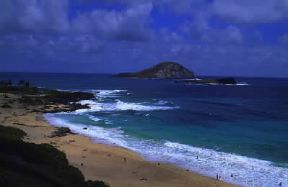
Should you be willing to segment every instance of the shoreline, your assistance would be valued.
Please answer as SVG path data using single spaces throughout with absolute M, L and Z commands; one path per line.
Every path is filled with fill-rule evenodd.
M 51 134 L 57 130 L 58 128 L 50 124 L 45 120 L 43 115 L 50 111 L 43 112 L 38 110 L 43 107 L 42 105 L 32 106 L 20 104 L 18 100 L 20 95 L 14 94 L 10 94 L 8 99 L 1 98 L 1 105 L 8 100 L 14 100 L 13 104 L 10 104 L 12 108 L 0 108 L 0 117 L 1 125 L 15 127 L 24 130 L 28 135 L 23 139 L 28 142 L 38 143 L 36 144 L 45 143 L 52 145 L 65 153 L 70 164 L 80 169 L 86 179 L 93 180 L 102 180 L 106 182 L 111 186 L 160 186 L 216 186 L 235 186 L 230 184 L 186 170 L 170 164 L 160 164 L 148 161 L 138 154 L 130 150 L 121 147 L 94 142 L 88 137 L 77 134 L 67 134 L 64 136 L 59 136 L 51 137 Z M 54 109 L 60 111 L 68 107 L 64 105 L 52 105 L 51 112 Z

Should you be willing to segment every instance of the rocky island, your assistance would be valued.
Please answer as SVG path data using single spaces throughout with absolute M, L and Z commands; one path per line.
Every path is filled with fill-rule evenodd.
M 130 73 L 121 73 L 116 75 L 117 77 L 121 77 L 140 78 L 178 78 L 194 78 L 194 73 L 188 69 L 181 65 L 175 62 L 163 62 L 156 65 L 138 72 Z
M 133 78 L 150 78 L 171 79 L 178 79 L 174 82 L 176 83 L 197 84 L 222 85 L 233 85 L 237 84 L 237 81 L 232 77 L 225 78 L 211 79 L 201 79 L 195 76 L 194 73 L 180 64 L 175 62 L 162 62 L 149 68 L 145 69 L 141 71 L 129 73 L 120 73 L 115 75 L 116 77 Z

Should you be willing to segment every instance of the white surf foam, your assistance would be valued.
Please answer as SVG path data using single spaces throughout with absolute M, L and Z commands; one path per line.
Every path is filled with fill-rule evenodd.
M 125 95 L 129 95 L 129 93 L 125 90 L 121 90 L 115 89 L 117 90 L 86 90 L 90 92 L 90 93 L 94 93 L 96 97 L 96 100 L 83 100 L 77 103 L 83 104 L 81 105 L 86 105 L 90 108 L 86 109 L 80 109 L 73 112 L 71 113 L 79 114 L 92 112 L 115 111 L 125 111 L 129 110 L 136 111 L 143 111 L 164 110 L 170 110 L 180 108 L 178 107 L 166 106 L 164 105 L 169 103 L 166 101 L 161 100 L 154 104 L 145 103 L 125 102 L 115 98 L 123 97 L 123 93 Z M 113 98 L 113 101 L 109 100 L 109 99 Z M 107 101 L 108 98 L 108 103 Z
M 239 82 L 241 83 L 232 84 L 228 84 L 214 83 L 206 83 L 207 85 L 220 86 L 249 86 L 249 84 L 247 83 L 242 82 L 244 83 Z
M 171 103 L 169 102 L 164 100 L 160 100 L 156 103 L 159 105 L 166 105 Z
M 75 124 L 57 117 L 57 114 L 48 114 L 44 116 L 52 125 L 68 127 L 74 132 L 87 136 L 104 143 L 113 144 L 124 147 L 144 155 L 148 160 L 172 163 L 187 169 L 195 171 L 207 176 L 214 177 L 218 174 L 220 175 L 222 180 L 243 186 L 266 187 L 277 187 L 281 181 L 282 186 L 288 187 L 288 168 L 278 167 L 271 162 L 228 153 L 221 152 L 209 149 L 200 148 L 168 141 L 164 142 L 158 142 L 151 140 L 140 140 L 126 136 L 120 128 L 105 128 L 94 126 L 90 126 L 83 124 Z M 84 105 L 86 104 L 91 108 L 77 110 L 75 113 L 88 115 L 89 119 L 96 121 L 100 121 L 101 119 L 88 114 L 89 112 L 108 111 L 123 111 L 127 110 L 140 111 L 165 110 L 169 110 L 177 108 L 168 106 L 166 101 L 159 101 L 154 104 L 124 102 L 120 100 L 116 100 L 113 102 L 100 102 L 92 100 L 86 100 L 78 102 Z M 95 92 L 98 98 L 102 99 L 119 97 L 127 91 L 124 90 L 97 90 Z
M 93 121 L 97 122 L 103 120 L 95 116 L 87 114 L 88 118 Z
M 122 96 L 120 95 L 126 94 L 126 95 L 128 94 L 127 90 L 120 90 L 117 89 L 113 90 L 89 90 L 89 92 L 94 93 L 98 99 L 112 98 L 116 98 Z
M 120 130 L 122 129 L 116 128 L 112 128 L 106 129 L 101 127 L 88 125 L 76 123 L 72 123 L 67 120 L 56 117 L 57 114 L 45 114 L 44 117 L 51 125 L 59 127 L 69 127 L 72 132 L 76 133 L 92 138 L 97 138 L 97 140 L 106 143 L 111 144 L 115 144 L 121 146 L 126 147 L 126 143 L 124 139 L 123 131 Z
M 80 109 L 75 111 L 75 113 L 87 113 L 91 112 L 110 111 L 125 111 L 129 110 L 138 111 L 144 111 L 163 110 L 169 110 L 176 109 L 179 107 L 161 106 L 152 105 L 148 105 L 141 103 L 134 103 L 119 101 L 121 100 L 116 100 L 116 102 L 112 103 L 99 102 L 91 100 L 83 100 L 79 102 L 79 103 L 83 105 L 87 105 L 90 107 L 87 109 Z
M 105 128 L 93 126 L 89 126 L 82 124 L 74 124 L 69 122 L 69 121 L 58 118 L 56 114 L 48 114 L 44 116 L 52 125 L 68 127 L 74 132 L 93 138 L 95 140 L 110 144 L 115 144 L 137 152 L 141 154 L 151 161 L 164 162 L 175 164 L 184 168 L 195 171 L 207 176 L 214 177 L 218 174 L 220 175 L 222 180 L 243 186 L 266 187 L 277 187 L 281 181 L 282 185 L 288 187 L 288 168 L 278 167 L 271 162 L 228 153 L 221 152 L 210 149 L 201 148 L 168 141 L 164 142 L 158 142 L 151 140 L 142 140 L 129 137 L 123 133 L 122 129 L 116 128 Z
M 288 168 L 277 167 L 271 162 L 243 156 L 216 151 L 209 149 L 204 149 L 172 142 L 167 142 L 163 144 L 168 148 L 168 152 L 162 154 L 166 156 L 171 157 L 170 160 L 184 167 L 195 170 L 201 173 L 209 176 L 214 177 L 219 174 L 223 180 L 245 186 L 269 187 L 278 186 L 279 183 L 282 182 L 282 186 L 288 186 Z
M 143 141 L 141 142 L 133 143 L 132 145 L 128 143 L 129 147 L 126 147 L 145 156 L 148 160 L 155 161 L 160 161 L 177 165 L 183 168 L 191 170 L 210 177 L 215 178 L 217 174 L 221 176 L 221 180 L 242 186 L 249 187 L 251 186 L 256 187 L 278 187 L 280 182 L 286 187 L 288 186 L 288 168 L 278 167 L 271 162 L 229 153 L 220 152 L 210 149 L 206 149 L 177 143 L 168 141 L 163 143 L 148 141 Z
M 213 86 L 249 86 L 251 85 L 245 82 L 240 82 L 236 84 L 228 84 L 214 83 L 196 83 L 190 84 L 192 83 L 187 83 L 187 85 L 191 85 L 204 86 L 210 86 L 208 85 Z
M 245 82 L 240 82 L 235 85 L 240 86 L 248 86 L 251 85 Z

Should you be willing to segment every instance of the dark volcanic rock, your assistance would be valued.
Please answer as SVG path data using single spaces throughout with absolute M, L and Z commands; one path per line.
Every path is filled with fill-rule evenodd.
M 94 96 L 92 93 L 80 92 L 69 92 L 53 90 L 45 90 L 47 91 L 43 93 L 47 94 L 45 96 L 46 101 L 47 101 L 51 103 L 55 103 L 68 104 L 71 102 L 76 102 L 82 100 L 88 100 L 94 98 Z
M 122 77 L 126 77 L 145 78 L 194 78 L 194 76 L 193 72 L 192 72 L 183 66 L 177 63 L 173 62 L 163 62 L 154 66 L 143 70 L 138 72 L 132 73 L 121 73 L 115 76 Z
M 52 137 L 50 138 L 55 137 L 61 137 L 65 136 L 69 134 L 73 134 L 69 128 L 65 127 L 60 127 L 56 129 L 57 130 L 53 132 L 49 137 Z
M 5 108 L 11 108 L 11 106 L 9 104 L 5 103 L 0 107 Z
M 237 84 L 236 80 L 233 78 L 223 78 L 221 79 L 216 79 L 217 82 L 221 84 Z

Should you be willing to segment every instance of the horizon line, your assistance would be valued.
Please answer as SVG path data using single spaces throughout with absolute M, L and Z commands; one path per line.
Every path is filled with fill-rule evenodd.
M 19 73 L 36 74 L 77 74 L 86 75 L 84 74 L 91 75 L 91 74 L 98 75 L 114 75 L 119 73 L 123 73 L 124 72 L 112 73 L 104 73 L 80 72 L 41 72 L 23 71 L 0 71 L 0 75 L 2 73 Z M 288 79 L 288 75 L 287 77 L 279 76 L 254 76 L 236 75 L 207 75 L 201 74 L 203 75 L 195 75 L 195 77 L 228 77 L 245 78 L 264 78 L 281 79 Z

